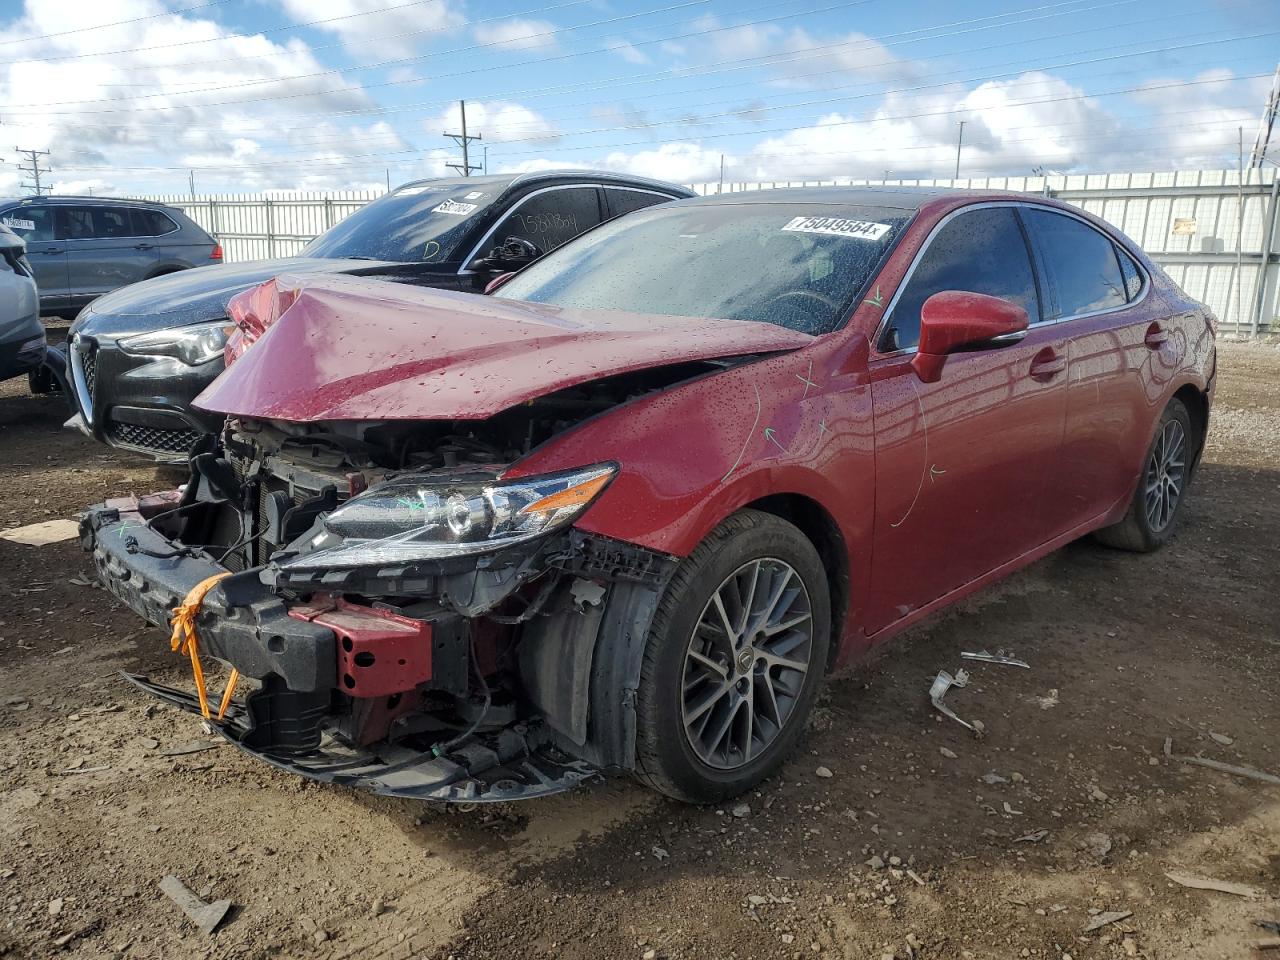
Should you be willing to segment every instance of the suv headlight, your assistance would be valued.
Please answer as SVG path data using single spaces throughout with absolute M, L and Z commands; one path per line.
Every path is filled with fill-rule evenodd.
M 344 503 L 323 520 L 325 530 L 310 540 L 312 550 L 279 563 L 282 569 L 299 570 L 376 566 L 480 554 L 536 538 L 567 526 L 585 511 L 616 474 L 616 464 L 602 464 L 566 472 L 506 481 L 478 480 L 446 480 L 409 474 L 380 483 Z
M 145 355 L 174 357 L 191 366 L 196 366 L 221 357 L 229 334 L 236 326 L 226 319 L 213 322 L 180 328 L 168 329 L 124 339 L 119 342 L 120 348 L 128 353 Z

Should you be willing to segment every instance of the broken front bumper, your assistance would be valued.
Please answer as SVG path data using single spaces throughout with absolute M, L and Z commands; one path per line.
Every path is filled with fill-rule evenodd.
M 406 684 L 459 665 L 432 661 L 447 630 L 428 621 L 413 621 L 338 602 L 326 609 L 287 603 L 263 584 L 254 570 L 222 579 L 207 595 L 197 622 L 201 653 L 225 661 L 262 685 L 241 704 L 233 704 L 217 727 L 221 734 L 241 749 L 277 767 L 316 780 L 357 787 L 388 795 L 459 802 L 503 801 L 544 795 L 572 788 L 594 774 L 596 768 L 553 747 L 546 727 L 538 721 L 513 722 L 505 728 L 470 735 L 439 756 L 391 737 L 367 744 L 355 744 L 338 730 L 335 710 L 376 709 L 389 728 L 396 714 L 382 706 L 396 696 L 385 687 L 387 672 L 372 663 L 360 673 L 360 642 L 381 630 L 399 662 L 412 661 L 404 645 L 409 623 L 421 624 L 416 638 L 425 642 Z M 166 628 L 171 612 L 201 580 L 227 571 L 206 554 L 174 543 L 148 527 L 136 499 L 121 499 L 90 508 L 81 521 L 82 544 L 92 555 L 100 580 L 111 593 L 152 624 Z M 126 673 L 138 687 L 188 712 L 201 713 L 196 696 Z

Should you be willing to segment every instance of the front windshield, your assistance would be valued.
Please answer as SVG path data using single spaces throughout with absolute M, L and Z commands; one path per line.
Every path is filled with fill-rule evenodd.
M 564 306 L 693 317 L 763 321 L 814 335 L 836 330 L 847 314 L 849 306 L 910 214 L 905 210 L 862 205 L 762 202 L 671 205 L 634 213 L 600 227 L 535 262 L 502 287 L 499 297 Z
M 407 185 L 363 207 L 315 239 L 300 252 L 300 256 L 337 259 L 352 258 L 411 263 L 418 262 L 443 262 L 451 258 L 477 218 L 502 194 L 505 182 L 468 183 L 450 179 Z

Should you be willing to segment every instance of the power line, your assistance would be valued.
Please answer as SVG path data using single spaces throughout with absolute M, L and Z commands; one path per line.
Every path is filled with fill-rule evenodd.
M 86 32 L 133 24 L 170 16 L 177 16 L 225 4 L 231 0 L 207 0 L 206 3 L 190 7 L 137 17 L 121 21 L 112 22 L 41 35 L 30 35 L 19 38 L 0 41 L 0 46 L 51 39 Z
M 344 67 L 314 73 L 216 86 L 174 94 L 157 93 L 134 97 L 113 97 L 24 105 L 31 112 L 46 114 L 42 107 L 115 102 L 167 96 L 184 96 L 272 83 L 294 82 L 343 73 Z M 222 106 L 316 96 L 320 93 L 364 93 L 371 89 L 417 82 L 422 78 L 410 78 L 357 86 L 246 99 L 148 107 L 129 107 L 128 112 L 143 110 L 170 110 L 197 107 Z M 639 46 L 679 40 L 806 16 L 867 4 L 877 0 L 844 0 L 824 7 L 750 21 L 732 25 L 693 31 L 634 43 Z M 589 50 L 572 52 L 508 64 L 493 65 L 433 76 L 431 80 L 449 79 L 502 69 L 511 69 L 567 60 L 612 51 L 608 46 Z M 394 66 L 456 51 L 438 51 L 416 57 L 380 62 L 379 67 Z M 703 3 L 709 0 L 685 0 L 680 4 L 648 11 L 654 13 Z M 776 1 L 751 6 L 748 10 L 776 9 Z M 122 112 L 117 111 L 73 111 L 78 115 L 89 113 Z M 1116 0 L 1117 3 L 1131 3 L 1137 0 Z
M 1024 100 L 1011 101 L 985 109 L 995 111 L 1028 106 L 1096 99 L 1133 93 L 1178 89 L 1221 83 L 1218 77 L 1161 84 L 1150 84 L 1116 90 Z M 332 162 L 354 166 L 356 160 L 388 157 L 386 152 L 337 158 L 307 158 L 275 160 L 257 164 L 244 164 L 194 168 L 202 170 L 234 172 L 252 168 Z M 976 112 L 970 106 L 951 109 L 881 116 L 862 119 L 837 121 L 823 125 L 822 129 L 880 123 L 888 121 L 926 118 Z M 95 166 L 76 166 L 76 170 L 124 170 L 143 171 L 186 170 L 191 166 L 142 166 L 124 167 L 117 165 L 100 164 Z M 608 149 L 637 145 L 652 146 L 651 140 L 580 145 L 560 148 L 559 152 Z M 729 137 L 793 131 L 796 127 L 774 127 L 743 132 L 739 131 L 699 136 L 698 140 L 714 140 Z M 417 156 L 436 148 L 416 148 L 396 152 L 403 155 Z M 544 152 L 543 150 L 508 151 L 504 150 L 504 158 Z M 1235 78 L 1241 80 L 1255 79 L 1268 74 L 1252 74 Z M 506 143 L 531 142 L 527 139 L 512 139 Z

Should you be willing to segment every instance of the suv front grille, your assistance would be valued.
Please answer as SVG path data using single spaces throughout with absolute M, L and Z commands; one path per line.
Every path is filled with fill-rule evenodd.
M 199 437 L 198 433 L 192 430 L 154 428 L 124 423 L 112 422 L 108 428 L 108 433 L 114 442 L 136 448 L 141 448 L 153 453 L 185 454 Z

